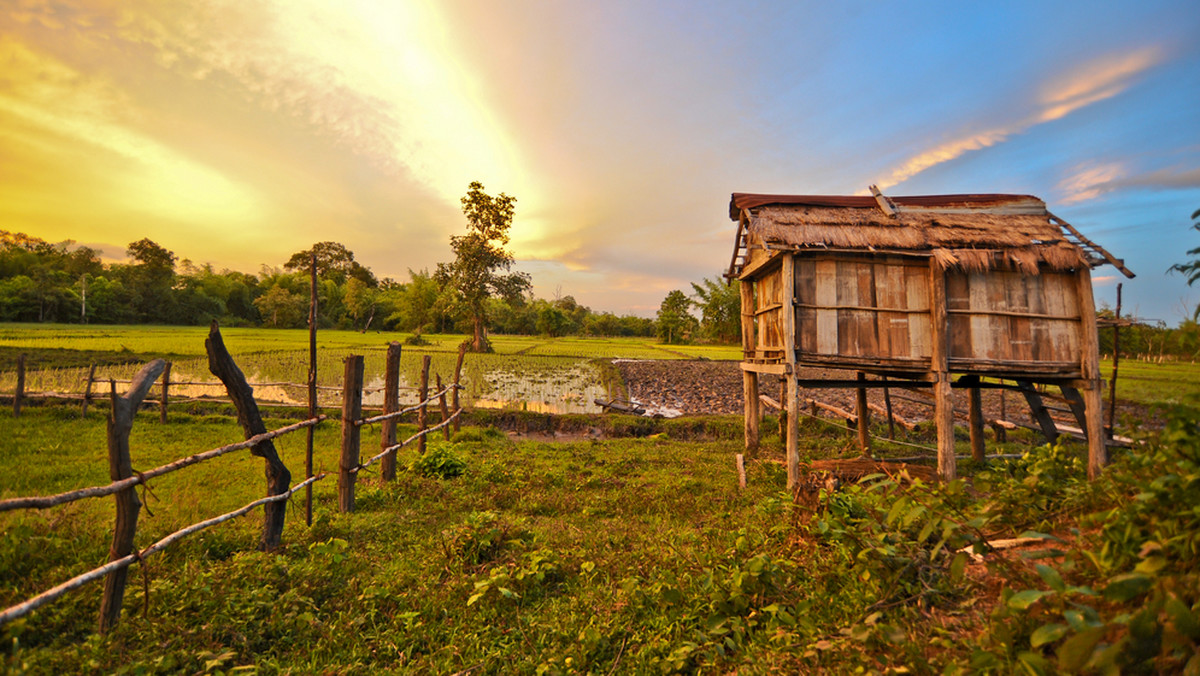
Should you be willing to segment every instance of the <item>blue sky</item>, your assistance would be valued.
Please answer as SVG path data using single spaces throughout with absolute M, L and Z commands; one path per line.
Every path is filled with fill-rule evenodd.
M 52 2 L 17 0 L 0 8 L 0 228 L 97 246 L 119 259 L 127 243 L 148 236 L 192 261 L 254 272 L 320 240 L 340 240 L 379 274 L 398 278 L 449 258 L 448 237 L 464 227 L 458 200 L 473 179 L 518 198 L 512 249 L 540 295 L 570 294 L 594 309 L 652 315 L 667 292 L 718 273 L 728 264 L 734 231 L 726 210 L 730 192 L 854 194 L 875 182 L 891 195 L 978 192 L 1032 193 L 1139 273 L 1125 284 L 1126 311 L 1174 324 L 1200 302 L 1200 292 L 1165 270 L 1200 242 L 1188 216 L 1200 206 L 1200 11 L 1190 2 L 859 3 L 458 0 L 435 2 Z M 1115 301 L 1115 270 L 1096 271 L 1098 302 Z

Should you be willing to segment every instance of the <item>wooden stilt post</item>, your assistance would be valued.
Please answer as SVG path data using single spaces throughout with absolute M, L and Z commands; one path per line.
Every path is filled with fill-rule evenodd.
M 1000 399 L 1000 419 L 1007 421 L 1008 419 L 1006 413 L 1006 390 L 1002 389 L 999 391 Z M 1003 443 L 1007 442 L 1007 431 L 1002 425 L 996 425 L 995 428 L 996 439 L 997 443 Z
M 362 355 L 352 355 L 344 359 L 344 375 L 342 417 L 342 439 L 338 486 L 339 496 L 339 510 L 344 513 L 353 512 L 355 505 L 355 495 L 356 469 L 359 463 L 360 451 L 360 428 L 357 423 L 362 413 L 362 390 L 364 363 Z
M 883 390 L 883 394 L 888 425 L 888 439 L 895 440 L 895 421 L 890 394 L 890 388 L 884 386 Z
M 167 417 L 171 363 L 167 361 L 161 377 L 160 419 L 160 424 L 167 424 Z
M 458 354 L 454 375 L 454 388 L 452 396 L 452 407 L 456 412 L 461 410 L 460 401 L 460 385 L 462 368 L 467 346 L 465 342 L 460 344 Z M 455 418 L 453 423 L 454 433 L 460 431 L 461 425 L 461 415 Z
M 778 430 L 778 435 L 782 445 L 786 446 L 787 405 L 787 383 L 786 379 L 781 377 L 779 383 L 778 401 L 782 403 L 779 411 Z
M 318 293 L 317 262 L 315 252 L 310 255 L 310 304 L 308 321 L 309 335 L 309 365 L 307 385 L 308 405 L 308 419 L 317 417 L 317 355 Z M 315 427 L 307 427 L 305 464 L 306 480 L 313 476 L 313 458 Z M 312 526 L 312 484 L 305 485 L 305 502 L 306 522 L 307 526 Z
M 129 437 L 138 408 L 152 385 L 165 367 L 166 361 L 156 359 L 145 365 L 134 378 L 129 390 L 121 397 L 117 396 L 115 382 L 110 381 L 111 408 L 107 426 L 110 478 L 114 481 L 130 478 L 133 474 L 129 444 Z M 126 557 L 133 552 L 138 516 L 141 506 L 135 487 L 132 486 L 115 494 L 116 516 L 113 539 L 109 554 L 109 562 Z M 101 633 L 105 633 L 116 625 L 119 619 L 128 572 L 128 568 L 121 568 L 106 575 L 98 627 Z
M 781 278 L 782 296 L 782 322 L 784 354 L 789 388 L 787 405 L 788 411 L 786 458 L 789 491 L 794 491 L 799 481 L 798 429 L 799 411 L 799 386 L 796 365 L 796 355 L 797 339 L 795 327 L 795 258 L 791 253 L 784 253 L 782 260 Z
M 13 402 L 13 414 L 15 418 L 20 416 L 22 404 L 22 400 L 24 396 L 25 380 L 25 354 L 19 354 L 17 358 L 17 379 Z
M 427 423 L 428 417 L 426 400 L 428 397 L 429 371 L 431 360 L 431 355 L 423 355 L 421 375 L 418 392 L 419 404 L 417 415 L 418 432 L 424 432 L 427 428 Z M 427 445 L 427 435 L 421 434 L 418 440 L 418 453 L 423 456 L 426 451 Z
M 948 363 L 949 355 L 947 300 L 945 271 L 935 258 L 930 258 L 930 272 L 931 377 L 934 381 L 935 419 L 937 427 L 938 475 L 941 480 L 950 481 L 956 479 L 956 462 L 953 423 L 953 405 L 951 383 Z
M 205 342 L 210 371 L 221 380 L 238 413 L 238 419 L 246 439 L 267 432 L 253 394 L 253 390 L 225 347 L 217 322 L 213 320 L 209 336 Z M 251 454 L 263 458 L 266 465 L 267 496 L 282 494 L 290 490 L 291 474 L 279 456 L 272 441 L 268 440 L 257 444 L 251 448 Z M 264 505 L 264 524 L 260 547 L 263 551 L 272 551 L 280 544 L 286 515 L 286 502 L 273 502 Z
M 870 455 L 869 417 L 869 412 L 867 395 L 867 391 L 865 387 L 861 387 L 856 389 L 857 434 L 860 451 L 863 455 Z M 857 380 L 865 383 L 866 377 L 864 373 L 858 372 L 856 376 Z
M 980 387 L 969 387 L 969 405 L 968 409 L 970 440 L 973 461 L 984 462 L 986 455 L 984 432 L 984 423 L 982 409 L 982 399 Z
M 759 432 L 759 377 L 757 372 L 743 370 L 744 428 L 744 446 L 747 453 L 757 452 L 760 437 Z M 741 330 L 743 354 L 744 359 L 753 357 L 755 341 L 754 289 L 752 281 L 739 281 L 740 296 Z
M 402 347 L 399 342 L 392 342 L 388 344 L 385 368 L 384 401 L 384 413 L 389 414 L 399 410 L 399 372 Z M 382 426 L 380 444 L 382 451 L 396 444 L 396 418 L 383 421 Z M 396 474 L 396 452 L 392 451 L 381 459 L 381 476 L 384 481 L 394 481 Z
M 84 394 L 81 413 L 81 417 L 86 417 L 88 408 L 91 401 L 93 385 L 95 381 L 95 375 L 96 365 L 92 363 L 89 368 Z
M 1091 480 L 1097 479 L 1108 460 L 1103 424 L 1103 412 L 1099 357 L 1098 333 L 1094 300 L 1089 268 L 1084 267 L 1077 272 L 1077 281 L 1080 327 L 1081 372 L 1085 384 L 1082 391 L 1086 412 L 1086 433 L 1088 445 L 1088 475 Z

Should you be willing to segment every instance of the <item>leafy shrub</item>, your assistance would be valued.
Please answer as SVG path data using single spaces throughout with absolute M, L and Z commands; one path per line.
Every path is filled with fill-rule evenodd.
M 408 465 L 408 470 L 429 478 L 448 479 L 460 476 L 466 471 L 467 466 L 465 461 L 455 452 L 455 448 L 452 444 L 436 443 L 431 444 L 424 455 L 417 456 Z
M 526 544 L 532 541 L 532 534 L 518 521 L 510 521 L 491 511 L 469 513 L 461 523 L 441 532 L 441 536 L 447 559 L 460 561 L 468 565 L 475 565 L 496 559 L 505 548 L 514 544 Z

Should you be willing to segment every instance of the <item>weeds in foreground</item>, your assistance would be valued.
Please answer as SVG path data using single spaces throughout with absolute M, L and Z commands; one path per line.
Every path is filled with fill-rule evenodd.
M 970 479 L 935 487 L 898 476 L 876 475 L 821 496 L 815 509 L 798 506 L 783 490 L 784 476 L 770 459 L 751 463 L 749 489 L 738 492 L 731 468 L 737 442 L 689 442 L 648 438 L 562 443 L 512 442 L 494 431 L 466 428 L 453 442 L 429 448 L 462 464 L 458 473 L 420 470 L 414 454 L 394 484 L 364 482 L 359 513 L 337 514 L 330 486 L 318 490 L 314 528 L 292 521 L 277 555 L 253 552 L 253 524 L 209 532 L 150 562 L 149 614 L 140 585 L 132 585 L 122 624 L 108 637 L 92 634 L 97 594 L 85 591 L 0 630 L 4 662 L 9 671 L 163 673 L 378 671 L 504 673 L 841 672 L 995 673 L 1192 672 L 1200 668 L 1200 580 L 1194 566 L 1200 549 L 1200 432 L 1195 411 L 1180 411 L 1151 443 L 1119 457 L 1098 482 L 1086 482 L 1080 448 L 1062 445 L 1034 449 L 1018 460 L 983 467 Z M 75 526 L 66 533 L 37 518 L 5 517 L 0 545 L 0 601 L 15 601 L 69 568 L 83 551 L 93 558 L 105 545 L 88 546 L 78 535 L 103 532 L 108 511 L 73 511 Z M 176 426 L 174 435 L 210 433 L 218 422 Z M 165 486 L 157 519 L 176 518 Z M 261 491 L 256 464 L 239 490 Z M 1019 536 L 1028 547 L 1000 550 L 998 541 Z M 98 421 L 49 420 L 84 431 Z M 35 425 L 46 412 L 34 410 L 20 425 Z M 26 462 L 31 455 L 12 453 L 0 462 Z M 227 470 L 211 477 L 242 485 Z

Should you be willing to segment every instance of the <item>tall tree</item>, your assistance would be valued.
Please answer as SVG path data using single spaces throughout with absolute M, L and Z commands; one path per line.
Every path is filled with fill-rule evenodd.
M 283 267 L 290 271 L 308 271 L 311 264 L 311 256 L 315 253 L 318 276 L 323 279 L 331 279 L 341 286 L 350 278 L 358 279 L 369 287 L 374 288 L 379 284 L 371 270 L 355 261 L 353 252 L 343 245 L 332 241 L 325 241 L 314 244 L 311 248 L 293 254 Z
M 472 351 L 479 352 L 490 351 L 486 335 L 487 321 L 487 300 L 494 295 L 509 299 L 517 299 L 531 287 L 529 274 L 518 272 L 503 274 L 511 269 L 515 257 L 503 248 L 509 241 L 509 233 L 514 215 L 516 198 L 501 193 L 495 197 L 488 195 L 480 182 L 471 182 L 467 193 L 462 199 L 463 212 L 468 221 L 466 234 L 451 236 L 450 243 L 456 257 L 452 263 L 439 263 L 435 277 L 439 284 L 453 288 L 460 303 L 471 318 L 473 329 Z
M 691 330 L 695 328 L 697 323 L 695 318 L 689 312 L 691 303 L 685 294 L 680 290 L 673 290 L 664 299 L 657 314 L 657 326 L 659 338 L 668 344 L 682 342 Z
M 1200 280 L 1200 247 L 1192 248 L 1186 253 L 1193 258 L 1185 263 L 1179 263 L 1171 266 L 1168 271 L 1178 272 L 1186 276 L 1189 287 Z M 1192 226 L 1195 230 L 1200 231 L 1200 209 L 1198 209 L 1190 216 L 1194 222 Z M 1200 304 L 1198 304 L 1193 314 L 1193 320 L 1200 320 Z
M 692 283 L 695 299 L 692 304 L 701 311 L 701 329 L 708 339 L 723 343 L 731 343 L 736 341 L 740 335 L 740 291 L 737 286 L 725 282 L 719 276 L 712 279 L 704 278 L 700 284 Z
M 136 262 L 126 269 L 129 290 L 133 293 L 140 320 L 154 323 L 158 323 L 171 316 L 173 311 L 171 292 L 175 277 L 175 265 L 177 258 L 175 254 L 148 238 L 144 238 L 128 245 L 127 254 Z

